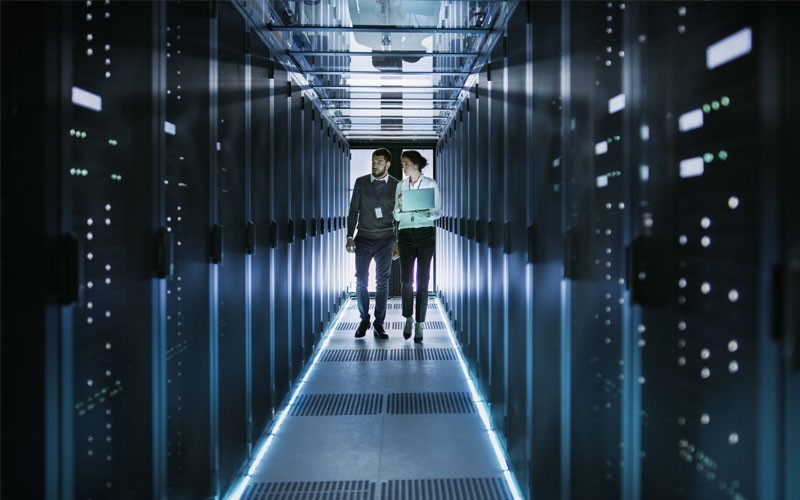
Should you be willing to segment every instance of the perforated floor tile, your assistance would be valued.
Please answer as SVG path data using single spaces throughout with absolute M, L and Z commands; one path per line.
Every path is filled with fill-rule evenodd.
M 253 472 L 248 493 L 252 499 L 348 498 L 359 499 L 504 499 L 510 496 L 487 433 L 478 414 L 439 307 L 432 298 L 427 313 L 424 342 L 418 345 L 402 337 L 403 318 L 399 299 L 392 299 L 388 305 L 385 326 L 390 339 L 376 339 L 370 329 L 363 339 L 352 337 L 359 323 L 357 307 L 352 301 L 346 305 L 336 329 L 328 333 L 328 341 L 257 469 Z

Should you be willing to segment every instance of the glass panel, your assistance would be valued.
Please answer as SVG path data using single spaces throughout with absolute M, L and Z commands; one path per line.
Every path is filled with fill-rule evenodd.
M 248 0 L 245 4 L 250 16 L 259 20 L 264 29 L 257 33 L 271 47 L 274 57 L 286 67 L 300 86 L 309 89 L 349 138 L 356 127 L 364 127 L 364 133 L 372 123 L 376 132 L 387 129 L 425 131 L 436 137 L 452 118 L 445 110 L 454 108 L 462 91 L 471 85 L 470 77 L 481 70 L 516 2 L 449 0 Z M 425 121 L 410 118 L 425 117 Z M 360 120 L 363 116 L 374 120 Z

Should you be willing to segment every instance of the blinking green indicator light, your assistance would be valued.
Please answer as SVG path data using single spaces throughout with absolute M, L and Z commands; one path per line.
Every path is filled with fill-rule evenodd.
M 724 161 L 725 160 L 728 158 L 728 154 L 727 151 L 724 150 L 720 150 L 718 154 L 719 159 Z
M 69 130 L 70 135 L 74 137 L 76 134 L 76 133 L 75 129 L 70 129 L 70 132 Z
M 703 156 L 704 161 L 705 163 L 709 163 L 713 161 L 714 157 L 715 156 L 711 153 L 705 153 Z
M 703 104 L 702 108 L 704 113 L 710 113 L 711 109 L 710 105 L 708 104 Z
M 615 135 L 617 136 L 614 136 L 614 139 L 615 141 L 619 141 L 620 140 L 620 136 L 619 135 Z
M 711 106 L 715 111 L 720 109 L 720 105 L 719 101 L 714 100 L 713 102 L 712 100 Z
M 722 106 L 726 106 L 725 107 L 729 106 L 730 102 L 730 98 L 726 96 L 723 96 L 720 101 L 721 101 Z

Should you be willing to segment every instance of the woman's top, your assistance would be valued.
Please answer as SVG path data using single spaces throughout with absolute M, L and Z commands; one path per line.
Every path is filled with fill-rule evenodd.
M 395 197 L 394 216 L 395 220 L 399 222 L 399 230 L 414 228 L 433 227 L 434 221 L 442 216 L 441 203 L 441 197 L 438 184 L 434 179 L 421 175 L 415 184 L 411 186 L 410 177 L 402 180 L 397 186 Z M 399 198 L 403 191 L 414 189 L 426 189 L 429 188 L 434 188 L 434 208 L 426 210 L 421 210 L 410 212 L 401 212 Z

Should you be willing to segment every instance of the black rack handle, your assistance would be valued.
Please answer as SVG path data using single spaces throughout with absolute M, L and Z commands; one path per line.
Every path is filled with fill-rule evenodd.
M 270 222 L 270 248 L 276 248 L 278 243 L 278 224 L 276 220 L 272 219 Z
M 211 231 L 211 262 L 215 264 L 221 263 L 223 256 L 223 226 L 219 224 L 213 224 Z
M 81 242 L 74 233 L 68 232 L 58 236 L 56 243 L 53 275 L 53 290 L 59 304 L 65 306 L 81 303 L 82 289 L 82 259 Z
M 246 254 L 251 255 L 255 255 L 256 243 L 256 230 L 255 223 L 251 220 L 247 222 L 245 234 L 245 250 Z
M 160 227 L 156 233 L 155 244 L 154 267 L 154 275 L 161 280 L 172 276 L 173 268 L 173 242 L 172 233 L 168 231 L 165 227 Z

